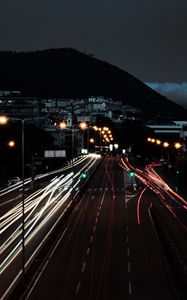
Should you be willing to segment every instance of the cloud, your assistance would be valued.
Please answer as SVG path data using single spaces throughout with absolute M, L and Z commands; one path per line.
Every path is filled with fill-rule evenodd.
M 184 107 L 187 108 L 187 82 L 177 83 L 173 83 L 165 82 L 167 83 L 151 82 L 145 82 L 145 84 L 159 93 L 163 95 Z

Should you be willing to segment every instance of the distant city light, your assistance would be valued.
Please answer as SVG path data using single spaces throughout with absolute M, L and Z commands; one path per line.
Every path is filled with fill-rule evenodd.
M 4 116 L 0 116 L 0 124 L 7 124 L 8 121 L 8 117 Z
M 60 122 L 59 126 L 61 129 L 65 129 L 67 126 L 66 122 Z
M 82 121 L 80 124 L 80 128 L 82 129 L 86 129 L 87 127 L 87 125 L 85 121 Z

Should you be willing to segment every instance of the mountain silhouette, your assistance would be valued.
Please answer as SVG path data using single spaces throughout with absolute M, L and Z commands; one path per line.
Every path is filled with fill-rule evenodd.
M 153 114 L 168 115 L 172 117 L 176 117 L 184 115 L 184 109 L 180 106 L 154 91 L 142 82 L 127 72 L 119 68 L 108 63 L 95 58 L 90 54 L 85 54 L 75 49 L 69 48 L 64 48 L 60 49 L 54 49 L 26 52 L 0 51 L 0 90 L 20 90 L 23 96 L 49 97 L 74 98 L 78 98 L 101 95 L 112 98 L 117 100 L 121 100 L 125 103 L 133 105 L 140 108 L 144 113 Z

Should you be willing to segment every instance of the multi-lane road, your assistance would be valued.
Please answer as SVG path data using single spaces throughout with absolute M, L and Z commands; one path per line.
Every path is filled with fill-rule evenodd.
M 77 204 L 66 226 L 61 234 L 45 264 L 35 278 L 35 280 L 26 298 L 31 300 L 42 299 L 162 299 L 174 299 L 173 290 L 163 256 L 149 213 L 149 208 L 154 195 L 146 191 L 144 195 L 145 199 L 141 207 L 140 217 L 141 225 L 137 217 L 137 205 L 140 193 L 136 193 L 128 191 L 126 183 L 129 182 L 128 173 L 121 168 L 115 158 L 107 157 L 103 162 L 99 169 L 90 183 L 88 188 L 82 198 Z
M 182 228 L 182 236 L 184 238 L 186 222 L 186 201 L 174 192 L 157 174 L 151 164 L 144 171 L 134 168 L 124 157 L 106 157 L 99 166 L 87 185 L 79 200 L 75 202 L 69 216 L 58 230 L 56 237 L 46 251 L 45 260 L 33 271 L 32 278 L 28 283 L 24 299 L 34 300 L 41 299 L 88 299 L 92 300 L 129 299 L 180 299 L 159 238 L 151 212 L 152 205 L 158 207 L 156 211 L 161 213 L 163 220 L 168 219 L 167 224 L 170 228 L 175 225 L 172 220 L 177 220 L 178 227 L 174 229 L 175 233 Z M 94 169 L 99 160 L 93 157 L 77 163 L 70 171 L 64 170 L 57 175 L 38 192 L 29 196 L 26 200 L 28 210 L 26 217 L 27 232 L 26 241 L 27 261 L 32 255 L 33 249 L 42 243 L 51 227 L 71 203 L 72 197 L 69 192 L 76 194 L 79 190 L 81 172 L 87 168 L 88 172 Z M 14 243 L 11 244 L 13 250 L 19 239 L 16 233 L 17 225 L 15 216 L 22 216 L 16 204 L 8 216 L 14 220 L 10 227 L 13 233 Z M 16 263 L 15 257 L 9 262 L 10 266 L 6 268 L 6 262 L 4 259 L 4 285 L 9 274 L 13 274 L 12 281 L 18 272 L 13 271 Z M 9 230 L 3 241 L 4 249 L 9 246 Z M 130 178 L 130 170 L 134 171 L 134 177 Z M 8 292 L 1 298 L 6 300 Z M 5 291 L 11 291 L 6 285 Z M 75 175 L 70 175 L 73 169 Z M 184 241 L 180 244 L 185 247 Z
M 7 297 L 12 289 L 17 283 L 23 275 L 37 255 L 37 254 L 43 246 L 51 233 L 54 229 L 59 221 L 71 205 L 82 184 L 81 174 L 85 171 L 89 174 L 97 165 L 100 160 L 98 156 L 93 155 L 88 157 L 83 157 L 68 166 L 47 174 L 38 177 L 38 188 L 33 193 L 29 187 L 30 179 L 25 180 L 25 188 L 24 203 L 22 197 L 22 188 L 21 183 L 11 187 L 1 192 L 0 198 L 1 214 L 0 218 L 1 226 L 1 236 L 0 259 L 1 278 L 0 295 L 3 299 Z M 23 203 L 24 205 L 24 216 L 23 213 Z

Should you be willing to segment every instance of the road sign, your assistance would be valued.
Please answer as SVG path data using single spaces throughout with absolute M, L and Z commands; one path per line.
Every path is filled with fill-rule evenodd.
M 64 150 L 45 150 L 44 153 L 44 157 L 47 158 L 57 158 L 66 157 L 66 151 Z

